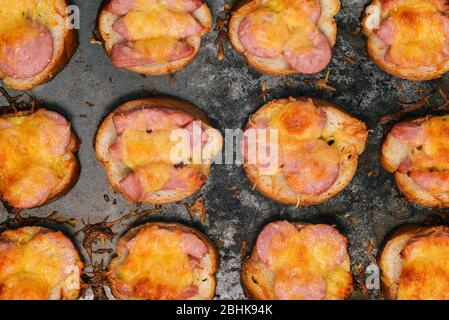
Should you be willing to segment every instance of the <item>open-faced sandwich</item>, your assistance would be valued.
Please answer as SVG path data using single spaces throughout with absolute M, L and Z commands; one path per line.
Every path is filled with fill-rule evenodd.
M 378 263 L 381 270 L 381 277 L 382 287 L 385 297 L 389 299 L 406 300 L 449 300 L 449 268 L 448 264 L 449 250 L 449 228 L 444 226 L 427 227 L 423 227 L 415 225 L 408 225 L 400 228 L 387 239 L 379 254 Z
M 272 101 L 266 104 L 251 116 L 244 135 L 243 151 L 245 160 L 244 165 L 245 173 L 253 187 L 266 196 L 284 204 L 298 205 L 307 205 L 320 203 L 334 196 L 344 189 L 351 180 L 357 169 L 358 157 L 364 150 L 367 137 L 367 132 L 365 124 L 328 102 L 313 98 L 289 98 Z
M 364 31 L 368 38 L 368 51 L 372 59 L 385 71 L 395 76 L 412 80 L 426 80 L 438 78 L 449 70 L 449 0 L 373 0 L 371 5 L 367 7 L 362 24 Z
M 78 45 L 77 34 L 75 28 L 70 26 L 66 0 L 2 0 L 0 6 L 0 77 L 7 86 L 19 90 L 26 90 L 51 80 L 70 60 Z
M 395 179 L 399 188 L 408 199 L 418 204 L 429 207 L 449 207 L 449 116 L 428 116 L 422 118 L 401 122 L 395 125 L 387 137 L 381 150 L 381 163 L 386 170 L 395 174 Z
M 211 127 L 208 120 L 203 112 L 191 104 L 174 98 L 146 98 L 125 103 L 110 114 L 103 122 L 98 131 L 95 145 L 97 157 L 104 166 L 109 181 L 113 188 L 125 196 L 130 202 L 139 203 L 161 204 L 178 201 L 191 195 L 203 186 L 210 172 L 210 160 L 220 153 L 223 143 L 223 139 L 219 131 Z
M 70 239 L 61 233 L 41 227 L 25 227 L 15 230 L 7 230 L 0 234 L 0 300 L 74 300 L 79 298 L 81 282 L 80 278 L 83 268 L 83 264 L 76 249 Z
M 251 256 L 244 261 L 241 276 L 242 283 L 247 294 L 251 298 L 261 300 L 325 300 L 347 299 L 352 292 L 352 275 L 350 269 L 350 261 L 347 251 L 348 240 L 343 236 L 333 226 L 322 224 L 317 225 L 283 221 L 277 221 L 266 225 L 259 235 L 253 250 Z
M 172 73 L 182 69 L 194 59 L 200 47 L 202 36 L 210 31 L 212 23 L 212 15 L 206 3 L 201 0 L 109 0 L 101 10 L 99 18 L 99 29 L 104 43 L 104 47 L 113 64 L 119 68 L 125 68 L 131 71 L 143 74 L 158 75 Z
M 332 57 L 332 48 L 336 41 L 337 28 L 334 18 L 340 8 L 340 0 L 243 0 L 237 3 L 233 10 L 229 24 L 229 39 L 236 51 L 243 54 L 248 64 L 257 71 L 275 76 L 279 76 L 297 73 L 309 74 L 318 73 L 328 65 Z
M 189 227 L 175 223 L 154 222 L 145 224 L 130 230 L 118 241 L 117 257 L 112 260 L 109 267 L 108 280 L 113 294 L 116 298 L 124 300 L 183 300 L 187 299 L 208 300 L 214 298 L 216 285 L 215 276 L 218 266 L 218 254 L 214 246 L 205 235 Z
M 37 112 L 22 112 L 0 116 L 0 198 L 6 205 L 19 209 L 33 208 L 47 203 L 63 195 L 71 189 L 79 177 L 79 165 L 74 153 L 78 150 L 79 142 L 72 130 L 70 125 L 64 117 L 55 112 L 40 108 Z

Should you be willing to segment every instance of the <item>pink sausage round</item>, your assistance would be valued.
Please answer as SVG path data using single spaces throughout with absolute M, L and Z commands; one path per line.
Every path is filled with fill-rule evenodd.
M 23 34 L 19 33 L 2 36 L 3 43 L 0 47 L 0 71 L 13 78 L 20 79 L 30 78 L 42 72 L 49 64 L 53 56 L 53 38 L 48 28 L 35 22 L 27 22 L 31 32 L 37 32 L 31 38 L 29 33 L 25 32 Z M 8 38 L 13 36 L 13 41 Z
M 291 67 L 300 72 L 306 74 L 310 74 L 317 73 L 323 70 L 329 63 L 332 57 L 332 52 L 331 47 L 329 42 L 322 32 L 317 29 L 310 33 L 310 39 L 315 49 L 308 52 L 300 54 L 295 54 L 292 50 L 286 49 L 284 53 L 285 58 Z

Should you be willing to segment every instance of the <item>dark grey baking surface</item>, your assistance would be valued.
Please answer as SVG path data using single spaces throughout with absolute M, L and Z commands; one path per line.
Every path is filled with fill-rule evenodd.
M 216 299 L 243 299 L 244 295 L 239 282 L 239 273 L 241 260 L 240 249 L 242 241 L 247 241 L 250 249 L 259 230 L 268 222 L 277 219 L 286 219 L 334 224 L 350 241 L 349 251 L 356 280 L 365 280 L 363 270 L 371 261 L 383 239 L 395 227 L 403 224 L 436 221 L 441 217 L 434 211 L 411 204 L 399 194 L 392 176 L 384 171 L 379 164 L 378 154 L 385 130 L 376 124 L 381 116 L 398 110 L 395 101 L 416 101 L 419 97 L 417 90 L 421 89 L 427 94 L 438 88 L 449 89 L 449 74 L 438 80 L 418 83 L 397 79 L 383 72 L 367 58 L 363 33 L 353 34 L 368 0 L 343 0 L 341 10 L 336 18 L 339 30 L 333 59 L 328 69 L 332 85 L 338 90 L 334 93 L 317 89 L 313 83 L 304 83 L 304 79 L 323 77 L 325 73 L 314 76 L 293 76 L 276 78 L 259 74 L 249 69 L 242 57 L 233 52 L 229 45 L 225 45 L 226 57 L 221 63 L 216 58 L 217 47 L 213 44 L 218 33 L 212 31 L 204 38 L 200 52 L 192 64 L 174 76 L 174 81 L 169 82 L 169 77 L 146 77 L 113 68 L 100 45 L 90 44 L 100 0 L 79 0 L 72 2 L 80 7 L 81 13 L 80 47 L 69 65 L 51 82 L 32 90 L 32 95 L 69 119 L 82 142 L 78 155 L 81 165 L 81 176 L 75 187 L 64 197 L 44 207 L 23 212 L 24 215 L 45 216 L 54 211 L 65 217 L 74 217 L 80 220 L 76 228 L 62 227 L 71 236 L 82 227 L 81 219 L 99 222 L 109 215 L 111 220 L 127 214 L 137 207 L 125 203 L 109 186 L 102 167 L 95 158 L 92 142 L 100 121 L 111 111 L 122 103 L 134 98 L 147 97 L 154 88 L 161 94 L 172 95 L 190 101 L 207 112 L 216 127 L 224 132 L 225 128 L 242 128 L 250 115 L 264 104 L 260 98 L 262 84 L 266 82 L 268 99 L 296 96 L 315 96 L 329 100 L 366 122 L 371 130 L 365 153 L 360 158 L 358 171 L 349 185 L 340 195 L 321 205 L 297 208 L 278 204 L 261 196 L 251 188 L 239 166 L 215 165 L 205 187 L 186 202 L 192 202 L 199 194 L 204 194 L 208 208 L 208 223 L 204 226 L 197 222 L 193 222 L 182 203 L 163 206 L 161 214 L 150 215 L 147 220 L 166 220 L 182 222 L 197 227 L 212 239 L 224 241 L 220 250 L 221 264 L 217 277 Z M 352 299 L 378 298 L 378 292 L 361 290 L 357 283 Z M 224 0 L 207 0 L 215 18 L 223 9 Z M 130 220 L 113 228 L 120 233 L 127 230 L 134 221 Z M 227 188 L 237 185 L 241 192 L 236 198 Z M 0 223 L 8 216 L 7 210 L 0 209 Z M 107 263 L 110 255 L 95 255 L 95 261 L 103 257 Z M 345 54 L 358 62 L 354 65 L 345 60 Z M 97 246 L 103 248 L 114 248 L 113 243 Z M 440 104 L 437 93 L 431 103 Z M 81 248 L 82 233 L 76 237 Z M 106 203 L 104 195 L 109 195 L 110 201 Z M 291 81 L 291 86 L 286 85 L 285 80 Z M 87 265 L 89 260 L 84 256 Z

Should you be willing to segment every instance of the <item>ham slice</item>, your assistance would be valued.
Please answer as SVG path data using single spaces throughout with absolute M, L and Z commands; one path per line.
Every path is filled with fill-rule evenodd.
M 71 126 L 63 116 L 55 112 L 50 111 L 45 109 L 39 109 L 35 114 L 34 112 L 33 117 L 37 117 L 42 116 L 52 121 L 50 122 L 43 122 L 40 124 L 38 134 L 40 138 L 40 143 L 45 144 L 50 148 L 55 156 L 61 156 L 65 154 L 70 143 L 71 137 Z
M 386 19 L 380 24 L 380 28 L 376 31 L 376 35 L 378 36 L 380 40 L 384 42 L 386 45 L 391 46 L 393 42 L 394 38 L 394 24 L 392 20 L 390 19 Z
M 200 259 L 204 257 L 208 252 L 208 248 L 204 242 L 194 234 L 190 233 L 183 233 L 183 241 L 182 243 L 183 251 L 193 258 Z
M 112 49 L 111 60 L 114 65 L 119 68 L 127 68 L 146 65 L 157 62 L 158 63 L 171 62 L 189 57 L 194 53 L 194 48 L 184 41 L 178 41 L 170 48 L 162 48 L 156 45 L 154 46 L 150 45 L 144 52 L 137 50 L 134 42 L 128 42 L 115 44 Z M 161 50 L 167 50 L 162 53 L 163 57 L 161 58 Z
M 438 193 L 449 192 L 449 171 L 438 171 L 416 170 L 412 170 L 410 174 L 411 177 L 414 181 L 417 184 L 428 191 L 434 193 Z
M 170 165 L 164 165 L 158 164 L 156 169 L 154 163 L 140 168 L 133 172 L 120 182 L 121 189 L 131 201 L 135 202 L 139 201 L 148 194 L 159 191 L 176 190 L 186 191 L 191 190 L 195 190 L 201 187 L 205 183 L 206 177 L 199 171 L 198 171 L 193 167 L 188 166 L 180 168 L 176 168 Z
M 172 127 L 183 127 L 194 120 L 193 116 L 187 113 L 166 108 L 146 108 L 127 112 L 118 113 L 113 116 L 113 121 L 117 134 L 122 134 L 125 128 L 143 131 L 147 131 L 160 130 Z
M 282 21 L 279 15 L 270 10 L 257 10 L 245 17 L 239 25 L 238 35 L 241 43 L 249 54 L 263 58 L 273 58 L 280 55 L 287 39 L 288 33 L 287 25 Z
M 291 67 L 300 72 L 306 74 L 310 74 L 317 73 L 324 69 L 329 63 L 332 57 L 332 50 L 329 42 L 322 32 L 316 28 L 308 35 L 312 48 L 305 50 L 301 47 L 297 48 L 295 43 L 291 43 L 292 47 L 287 46 L 284 53 L 285 58 Z
M 298 231 L 294 225 L 286 221 L 276 221 L 265 226 L 259 235 L 256 242 L 256 249 L 258 257 L 269 267 L 270 265 L 270 254 L 271 248 L 275 239 L 278 243 L 284 241 L 293 235 L 298 232 Z
M 418 145 L 422 143 L 425 136 L 425 131 L 424 127 L 417 123 L 409 122 L 402 122 L 397 124 L 392 128 L 391 133 L 394 137 L 404 143 L 407 143 L 413 145 Z
M 25 23 L 14 30 L 1 36 L 0 37 L 0 71 L 13 78 L 20 79 L 30 78 L 39 74 L 48 66 L 53 56 L 53 38 L 47 27 L 36 22 L 25 21 Z
M 149 4 L 153 3 L 156 4 L 161 4 L 168 8 L 172 10 L 181 11 L 191 13 L 195 11 L 201 7 L 203 3 L 199 0 L 140 0 L 145 2 Z M 139 2 L 135 0 L 111 0 L 105 9 L 110 12 L 117 15 L 122 16 L 130 11 L 139 7 Z

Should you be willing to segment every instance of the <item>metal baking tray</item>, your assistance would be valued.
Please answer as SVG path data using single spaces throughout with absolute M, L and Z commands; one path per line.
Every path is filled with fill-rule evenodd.
M 444 102 L 439 89 L 449 92 L 449 73 L 437 81 L 415 82 L 398 79 L 383 72 L 367 57 L 365 37 L 360 30 L 360 20 L 368 0 L 341 0 L 342 8 L 337 16 L 338 36 L 332 61 L 329 67 L 319 75 L 311 76 L 296 75 L 277 78 L 260 74 L 250 69 L 242 57 L 233 51 L 220 30 L 222 24 L 205 36 L 198 56 L 188 67 L 173 76 L 144 76 L 115 68 L 110 62 L 101 46 L 92 39 L 101 0 L 73 0 L 72 4 L 79 6 L 81 15 L 80 46 L 69 65 L 51 82 L 36 88 L 29 93 L 44 105 L 66 116 L 82 142 L 78 155 L 81 165 L 81 176 L 74 188 L 64 197 L 43 207 L 21 212 L 22 217 L 46 217 L 55 211 L 57 218 L 77 220 L 77 225 L 60 224 L 51 219 L 25 219 L 22 224 L 39 224 L 62 230 L 76 241 L 89 271 L 93 266 L 83 246 L 95 238 L 104 238 L 105 242 L 94 243 L 93 261 L 97 264 L 104 260 L 105 267 L 113 253 L 114 248 L 117 237 L 134 225 L 144 221 L 159 220 L 181 222 L 198 228 L 215 241 L 219 248 L 221 261 L 217 279 L 216 299 L 245 299 L 239 277 L 242 254 L 251 248 L 258 233 L 265 224 L 275 219 L 287 219 L 335 225 L 350 241 L 349 250 L 355 282 L 355 289 L 352 299 L 380 299 L 379 290 L 368 290 L 365 286 L 365 268 L 373 262 L 378 249 L 384 238 L 393 228 L 406 223 L 446 223 L 446 210 L 435 211 L 411 204 L 398 191 L 392 177 L 381 168 L 378 155 L 379 149 L 389 124 L 378 124 L 382 117 L 400 110 L 398 102 L 413 103 L 430 94 L 429 104 L 421 103 L 412 115 L 443 112 L 436 107 Z M 239 165 L 214 165 L 205 187 L 185 201 L 157 208 L 126 204 L 122 197 L 114 192 L 109 185 L 102 167 L 95 158 L 92 142 L 101 120 L 117 106 L 132 99 L 150 96 L 155 94 L 175 96 L 191 102 L 207 112 L 215 127 L 221 130 L 243 128 L 249 117 L 268 100 L 291 96 L 314 96 L 329 100 L 367 123 L 370 133 L 365 153 L 360 158 L 357 173 L 347 188 L 339 195 L 324 204 L 298 208 L 282 205 L 265 198 L 252 189 Z M 184 203 L 191 204 L 202 194 L 205 202 L 207 221 L 203 223 L 197 219 L 192 219 Z M 215 22 L 226 18 L 225 0 L 206 0 L 213 13 Z M 223 45 L 225 57 L 221 62 L 217 58 L 217 36 Z M 0 208 L 0 223 L 14 215 Z M 93 280 L 97 292 L 101 291 L 101 275 Z M 115 221 L 121 217 L 125 218 L 117 224 L 100 224 L 104 221 Z M 92 291 L 87 292 L 86 299 L 93 299 Z M 89 238 L 79 231 L 85 227 Z M 323 86 L 327 74 L 329 87 Z M 96 298 L 105 298 L 99 293 Z

